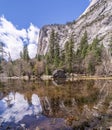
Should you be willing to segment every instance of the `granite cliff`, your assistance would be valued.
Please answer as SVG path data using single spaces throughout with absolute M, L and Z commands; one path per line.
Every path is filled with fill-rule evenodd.
M 68 23 L 64 25 L 55 24 L 53 25 L 45 25 L 45 26 L 41 28 L 39 36 L 38 46 L 38 50 L 37 50 L 39 55 L 45 55 L 49 50 L 49 40 L 52 29 L 53 30 L 58 33 L 59 41 L 60 48 L 63 50 L 65 44 L 72 35 L 74 42 L 74 49 L 76 50 L 78 49 L 81 38 L 86 30 L 88 37 L 88 43 L 91 44 L 94 38 L 98 37 L 99 40 L 100 38 L 100 44 L 103 44 L 104 48 L 104 54 L 105 52 L 104 58 L 102 55 L 102 65 L 99 67 L 103 69 L 107 75 L 112 73 L 112 69 L 111 65 L 112 61 L 111 53 L 109 51 L 110 46 L 109 46 L 112 41 L 112 1 L 110 0 L 92 0 L 89 6 L 79 18 L 75 21 Z

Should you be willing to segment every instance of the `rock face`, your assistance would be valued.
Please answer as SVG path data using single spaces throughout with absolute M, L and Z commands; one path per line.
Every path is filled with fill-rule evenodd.
M 102 38 L 102 42 L 107 49 L 108 47 L 108 43 L 110 42 L 112 35 L 112 1 L 110 0 L 92 0 L 89 6 L 85 11 L 76 21 L 63 25 L 47 25 L 43 27 L 40 31 L 39 39 L 38 44 L 38 54 L 45 55 L 46 53 L 49 49 L 49 40 L 50 34 L 52 29 L 56 31 L 54 32 L 57 32 L 59 36 L 59 43 L 61 48 L 63 48 L 66 42 L 71 36 L 71 34 L 74 38 L 74 43 L 75 49 L 77 49 L 79 45 L 80 40 L 84 32 L 87 31 L 88 35 L 88 39 L 89 43 L 91 43 L 93 39 L 97 36 L 98 38 Z

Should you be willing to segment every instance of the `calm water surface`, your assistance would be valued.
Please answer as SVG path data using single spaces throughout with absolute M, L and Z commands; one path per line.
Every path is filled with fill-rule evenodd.
M 32 130 L 73 130 L 71 129 L 78 130 L 87 130 L 95 128 L 100 128 L 105 129 L 111 126 L 112 126 L 112 80 L 93 80 L 68 82 L 60 84 L 56 82 L 41 82 L 43 81 L 28 82 L 17 80 L 10 80 L 12 81 L 0 82 L 0 130 L 4 130 L 8 129 L 13 130 L 19 130 L 23 129 Z

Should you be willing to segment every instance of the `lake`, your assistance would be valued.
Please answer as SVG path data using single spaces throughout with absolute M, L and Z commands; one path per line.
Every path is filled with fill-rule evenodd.
M 32 81 L 12 80 L 8 80 L 0 83 L 0 130 L 56 130 L 83 130 L 100 129 L 104 130 L 112 126 L 112 80 L 77 80 L 73 82 L 67 81 L 68 82 L 49 81 L 43 82 L 45 81 Z

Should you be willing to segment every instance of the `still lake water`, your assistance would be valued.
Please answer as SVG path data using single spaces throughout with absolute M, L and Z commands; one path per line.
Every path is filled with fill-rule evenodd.
M 71 82 L 65 82 L 59 84 L 53 81 L 49 82 L 38 81 L 32 82 L 17 80 L 9 80 L 6 82 L 0 82 L 0 130 L 7 130 L 5 129 L 14 130 L 21 130 L 26 128 L 28 130 L 73 130 L 71 129 L 78 130 L 87 130 L 95 128 L 100 128 L 105 129 L 112 126 L 112 80 L 82 80 Z

